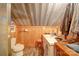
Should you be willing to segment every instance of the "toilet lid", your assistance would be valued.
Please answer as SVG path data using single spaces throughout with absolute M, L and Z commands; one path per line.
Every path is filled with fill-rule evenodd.
M 13 49 L 15 51 L 20 51 L 24 49 L 24 45 L 20 44 L 16 44 Z

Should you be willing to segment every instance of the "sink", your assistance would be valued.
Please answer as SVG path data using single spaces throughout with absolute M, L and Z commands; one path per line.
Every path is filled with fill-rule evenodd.
M 55 36 L 48 34 L 44 34 L 43 36 L 47 41 L 50 45 L 52 45 L 56 42 L 58 41 L 55 39 L 57 36 Z

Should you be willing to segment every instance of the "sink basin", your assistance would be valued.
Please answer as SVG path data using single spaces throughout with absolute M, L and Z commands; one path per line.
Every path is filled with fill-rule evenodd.
M 58 41 L 55 39 L 57 36 L 53 36 L 49 34 L 47 34 L 43 35 L 43 36 L 50 45 L 52 45 L 56 42 Z

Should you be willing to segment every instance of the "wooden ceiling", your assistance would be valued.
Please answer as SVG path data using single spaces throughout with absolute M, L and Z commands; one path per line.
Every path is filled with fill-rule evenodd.
M 15 3 L 11 4 L 11 18 L 14 22 L 17 26 L 18 25 L 23 26 L 21 25 L 26 26 L 46 26 L 59 25 L 60 24 L 62 19 L 63 19 L 63 16 L 65 12 L 67 4 L 59 3 L 61 4 L 57 3 L 58 4 L 54 3 L 50 4 L 46 3 Z

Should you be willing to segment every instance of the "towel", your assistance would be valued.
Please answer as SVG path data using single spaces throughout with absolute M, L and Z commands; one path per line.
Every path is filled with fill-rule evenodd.
M 66 44 L 68 47 L 79 53 L 79 45 L 75 44 Z

